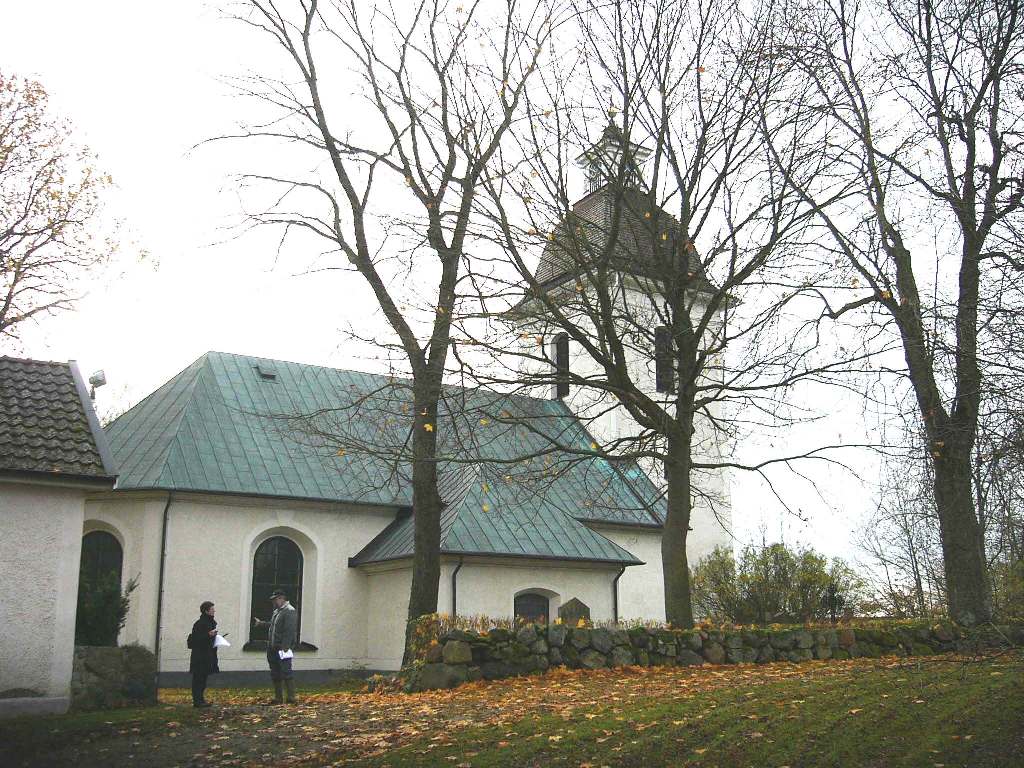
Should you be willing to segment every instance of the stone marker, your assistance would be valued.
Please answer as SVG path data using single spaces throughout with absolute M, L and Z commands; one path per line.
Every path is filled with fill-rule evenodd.
M 591 615 L 589 607 L 577 598 L 574 597 L 559 607 L 558 611 L 558 615 L 564 623 L 572 627 L 578 624 L 580 619 L 590 622 Z

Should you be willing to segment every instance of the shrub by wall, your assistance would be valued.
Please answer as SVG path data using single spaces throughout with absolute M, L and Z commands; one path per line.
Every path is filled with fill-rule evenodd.
M 735 628 L 679 630 L 657 627 L 606 627 L 528 624 L 519 627 L 484 630 L 449 628 L 428 639 L 430 627 L 438 627 L 436 618 L 425 616 L 413 631 L 415 660 L 398 674 L 404 691 L 417 691 L 455 687 L 465 682 L 539 673 L 555 666 L 590 669 L 635 665 L 652 666 L 787 662 L 799 663 L 813 659 L 843 659 L 888 656 L 914 656 L 1024 643 L 1024 625 L 979 629 L 968 632 L 949 622 L 878 622 L 869 626 L 787 627 L 765 629 Z
M 137 645 L 130 645 L 121 647 L 75 646 L 71 687 L 71 707 L 80 710 L 106 709 L 129 706 L 155 705 L 157 700 L 156 679 L 156 660 L 154 654 L 147 648 Z

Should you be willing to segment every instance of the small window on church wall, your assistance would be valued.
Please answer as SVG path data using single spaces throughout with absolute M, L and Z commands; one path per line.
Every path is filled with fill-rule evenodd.
M 278 589 L 283 590 L 288 596 L 289 601 L 296 610 L 298 617 L 298 630 L 301 638 L 301 614 L 303 557 L 298 545 L 286 537 L 276 536 L 266 540 L 257 548 L 253 562 L 251 609 L 251 615 L 263 621 L 269 621 L 274 609 L 269 598 L 272 592 Z M 268 626 L 259 624 L 250 630 L 250 642 L 266 642 L 268 638 Z
M 569 396 L 569 339 L 567 333 L 562 332 L 556 335 L 554 339 L 553 359 L 555 368 L 555 389 L 557 398 L 563 398 Z
M 514 597 L 514 614 L 516 619 L 533 622 L 548 623 L 549 599 L 544 595 L 533 593 L 524 593 Z
M 655 368 L 656 390 L 660 392 L 669 393 L 675 390 L 671 329 L 665 326 L 657 326 L 655 330 Z

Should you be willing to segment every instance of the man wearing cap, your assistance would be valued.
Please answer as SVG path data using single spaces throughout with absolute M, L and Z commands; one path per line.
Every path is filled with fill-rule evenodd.
M 296 609 L 290 604 L 284 591 L 279 589 L 274 591 L 270 597 L 274 610 L 269 622 L 253 617 L 254 626 L 268 626 L 268 641 L 267 658 L 275 692 L 274 704 L 282 704 L 284 700 L 282 686 L 287 690 L 287 703 L 295 703 L 291 652 L 296 644 L 298 619 Z M 289 653 L 288 658 L 281 659 L 281 652 Z

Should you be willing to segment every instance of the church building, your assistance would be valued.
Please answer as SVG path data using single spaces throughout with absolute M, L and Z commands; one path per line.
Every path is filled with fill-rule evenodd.
M 264 670 L 265 629 L 252 621 L 269 616 L 271 591 L 283 589 L 300 614 L 296 670 L 396 669 L 401 662 L 413 550 L 413 515 L 407 448 L 412 396 L 405 379 L 209 351 L 110 424 L 104 432 L 117 485 L 86 493 L 80 543 L 82 566 L 137 586 L 119 643 L 138 643 L 155 650 L 162 673 L 189 669 L 185 638 L 203 600 L 215 602 L 220 629 L 232 646 L 220 650 L 221 671 Z M 606 454 L 602 447 L 638 428 L 619 406 L 581 386 L 568 388 L 558 374 L 594 365 L 561 335 L 549 333 L 535 312 L 523 314 L 524 335 L 539 334 L 550 347 L 555 385 L 533 397 L 446 386 L 438 422 L 442 515 L 439 611 L 450 614 L 555 619 L 565 603 L 584 604 L 593 620 L 664 620 L 661 539 L 665 510 L 659 468 Z M 622 195 L 596 171 L 595 159 L 621 138 L 607 130 L 594 151 L 584 156 L 591 187 L 557 231 L 584 230 L 598 240 L 614 229 L 625 301 L 639 306 L 646 270 L 642 206 L 620 221 Z M 728 483 L 724 474 L 708 473 L 695 508 L 687 550 L 691 563 L 721 544 L 728 547 Z M 541 257 L 536 277 L 546 285 L 574 290 L 580 277 L 559 252 L 557 237 Z M 666 394 L 654 371 L 654 350 L 639 347 L 634 362 L 653 397 Z M 701 450 L 711 457 L 721 453 L 713 434 L 698 420 Z M 672 218 L 659 209 L 658 218 L 670 229 Z M 702 277 L 693 284 L 699 302 Z

